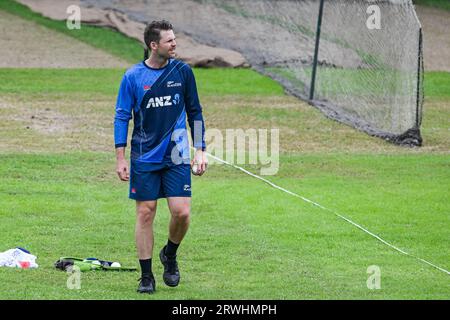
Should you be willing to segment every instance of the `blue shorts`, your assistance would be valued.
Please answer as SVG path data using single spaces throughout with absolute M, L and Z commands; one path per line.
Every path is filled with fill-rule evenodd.
M 191 172 L 189 164 L 171 165 L 167 165 L 155 166 L 156 170 L 152 170 L 140 168 L 131 164 L 130 171 L 130 183 L 129 198 L 139 201 L 147 201 L 156 200 L 160 198 L 173 197 L 191 197 Z

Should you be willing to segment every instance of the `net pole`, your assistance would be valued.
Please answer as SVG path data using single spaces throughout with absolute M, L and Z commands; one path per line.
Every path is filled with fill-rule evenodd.
M 421 85 L 423 85 L 421 76 L 422 76 L 423 53 L 422 44 L 423 39 L 422 28 L 420 28 L 419 31 L 419 47 L 418 58 L 417 79 L 417 95 L 416 100 L 417 98 L 416 109 L 416 128 L 420 128 L 420 113 L 421 97 L 420 92 L 421 94 Z
M 318 59 L 319 48 L 322 19 L 323 14 L 324 0 L 321 0 L 320 3 L 318 19 L 317 26 L 316 34 L 315 47 L 314 60 L 313 65 L 311 82 L 309 99 L 312 100 L 314 99 L 315 84 L 317 67 Z

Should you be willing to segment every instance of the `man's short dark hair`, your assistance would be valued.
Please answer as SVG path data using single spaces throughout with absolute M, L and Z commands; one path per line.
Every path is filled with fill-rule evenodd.
M 168 31 L 169 30 L 173 30 L 172 24 L 169 21 L 163 20 L 159 21 L 153 21 L 149 24 L 146 27 L 144 33 L 144 41 L 148 48 L 150 48 L 150 44 L 151 42 L 155 42 L 159 43 L 159 42 L 161 38 L 161 34 L 160 34 L 162 30 Z

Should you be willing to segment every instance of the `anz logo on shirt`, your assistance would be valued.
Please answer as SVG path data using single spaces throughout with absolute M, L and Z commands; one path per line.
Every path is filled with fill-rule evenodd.
M 170 106 L 179 104 L 180 100 L 180 96 L 179 94 L 175 94 L 174 98 L 172 100 L 172 96 L 167 96 L 150 98 L 146 107 L 146 108 L 150 108 L 150 107 L 154 108 L 161 107 Z

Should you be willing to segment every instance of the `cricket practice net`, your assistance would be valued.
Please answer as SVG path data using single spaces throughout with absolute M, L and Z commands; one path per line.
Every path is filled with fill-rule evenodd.
M 174 0 L 81 0 L 86 4 L 112 8 L 125 13 L 131 18 L 141 22 L 147 22 L 164 18 L 172 22 L 176 32 L 183 32 L 201 43 L 223 47 L 241 52 L 254 68 L 280 82 L 287 91 L 317 107 L 328 117 L 399 145 L 420 146 L 422 142 L 420 131 L 423 101 L 423 68 L 422 29 L 411 0 L 191 0 L 180 1 Z

